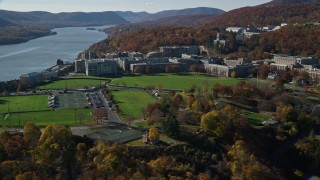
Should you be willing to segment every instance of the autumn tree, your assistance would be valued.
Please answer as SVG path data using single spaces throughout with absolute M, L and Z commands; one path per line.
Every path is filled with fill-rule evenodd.
M 258 70 L 259 78 L 266 79 L 268 77 L 269 71 L 269 66 L 265 64 L 263 64 L 259 66 Z
M 315 172 L 320 172 L 320 138 L 319 138 L 315 136 L 311 136 L 309 137 L 305 137 L 296 142 L 295 147 L 298 151 L 300 158 L 299 157 L 300 162 L 298 164 L 299 168 L 304 172 L 307 174 L 308 173 L 312 172 L 312 174 L 317 173 Z
M 173 101 L 175 106 L 178 107 L 184 106 L 185 104 L 184 100 L 181 94 L 176 94 L 174 97 Z
M 115 144 L 108 146 L 105 142 L 99 141 L 97 141 L 95 145 L 95 146 L 90 149 L 89 150 L 87 154 L 90 159 L 91 159 L 93 164 L 96 168 L 96 172 L 94 175 L 99 179 L 108 179 L 107 177 L 111 175 L 118 175 L 122 172 L 126 172 L 126 165 L 131 163 L 128 157 L 128 147 L 123 145 Z
M 162 123 L 161 126 L 161 130 L 162 128 L 163 132 L 169 136 L 173 137 L 177 137 L 180 133 L 180 125 L 178 121 L 177 121 L 175 116 L 173 114 L 169 114 L 166 118 Z
M 74 155 L 76 151 L 76 147 L 74 142 L 72 138 L 72 134 L 71 130 L 59 125 L 48 125 L 43 131 L 41 135 L 39 140 L 38 145 L 32 153 L 33 159 L 34 164 L 38 167 L 39 170 L 43 170 L 48 173 L 47 176 L 51 176 L 55 175 L 60 174 L 64 177 L 72 179 L 74 178 L 74 161 L 75 163 Z
M 41 135 L 41 133 L 40 128 L 35 125 L 31 122 L 26 122 L 24 126 L 24 140 L 26 144 L 28 147 L 33 149 L 34 148 L 37 146 L 39 139 Z
M 155 122 L 153 118 L 152 117 L 148 117 L 146 120 L 146 124 L 149 126 L 155 125 L 154 124 Z
M 159 142 L 160 136 L 159 132 L 157 128 L 150 128 L 149 131 L 148 135 L 148 139 L 153 143 L 151 144 L 157 144 Z
M 204 131 L 209 132 L 214 132 L 218 126 L 218 125 L 220 122 L 220 115 L 218 111 L 214 110 L 212 111 L 207 113 L 203 115 L 202 114 L 201 121 L 201 127 Z
M 98 124 L 100 121 L 101 123 L 103 118 L 108 118 L 108 111 L 105 109 L 94 109 L 93 112 L 93 120 Z
M 245 142 L 241 140 L 239 140 L 235 142 L 235 143 L 230 149 L 228 152 L 228 156 L 231 160 L 230 169 L 232 173 L 232 175 L 231 179 L 247 179 L 251 180 L 260 179 L 282 179 L 281 175 L 278 172 L 271 169 L 259 161 L 255 155 L 251 153 L 247 146 Z
M 296 110 L 290 105 L 279 105 L 277 108 L 277 115 L 278 119 L 282 120 L 283 121 L 296 121 L 297 119 L 298 114 Z
M 237 73 L 234 71 L 232 71 L 231 76 L 232 78 L 236 78 L 237 77 Z

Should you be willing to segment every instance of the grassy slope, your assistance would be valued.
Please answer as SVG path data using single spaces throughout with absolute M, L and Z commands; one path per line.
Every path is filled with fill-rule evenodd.
M 156 101 L 158 100 L 154 97 L 143 91 L 131 90 L 121 90 L 119 91 L 113 91 L 112 93 L 122 112 L 121 111 L 120 115 L 122 118 L 126 118 L 129 116 L 131 116 L 136 119 L 144 117 L 141 110 L 147 106 L 147 105 Z
M 82 89 L 85 87 L 95 87 L 100 85 L 100 79 L 69 79 L 65 80 L 61 80 L 55 81 L 49 84 L 41 86 L 39 86 L 39 88 L 44 89 L 63 89 L 67 87 L 69 89 Z M 101 78 L 101 83 L 102 83 L 106 80 L 102 79 Z

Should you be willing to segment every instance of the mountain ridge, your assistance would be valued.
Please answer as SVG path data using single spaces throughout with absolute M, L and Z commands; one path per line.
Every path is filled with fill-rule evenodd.
M 124 18 L 129 21 L 133 23 L 139 22 L 150 21 L 166 18 L 171 17 L 179 16 L 198 15 L 219 15 L 224 13 L 226 12 L 222 10 L 217 8 L 205 7 L 197 7 L 193 8 L 189 8 L 174 10 L 166 10 L 154 13 L 142 12 L 122 11 L 114 11 Z

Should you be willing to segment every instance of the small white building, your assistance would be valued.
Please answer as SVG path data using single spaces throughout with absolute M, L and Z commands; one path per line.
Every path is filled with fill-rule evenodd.
M 227 27 L 225 31 L 229 32 L 233 32 L 238 33 L 242 32 L 246 29 L 243 27 L 228 27 L 228 29 Z

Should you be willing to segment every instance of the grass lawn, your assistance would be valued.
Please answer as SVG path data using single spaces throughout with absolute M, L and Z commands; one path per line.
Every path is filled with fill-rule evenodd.
M 115 85 L 121 85 L 125 84 L 128 86 L 139 86 L 143 87 L 150 86 L 156 86 L 160 85 L 164 88 L 175 89 L 181 89 L 181 90 L 185 89 L 191 85 L 193 84 L 199 86 L 199 87 L 203 87 L 204 83 L 208 82 L 209 86 L 212 87 L 217 83 L 220 83 L 226 85 L 234 85 L 241 81 L 246 79 L 225 78 L 221 77 L 213 77 L 197 75 L 187 74 L 158 74 L 154 75 L 146 75 L 131 77 L 133 76 L 127 77 L 116 78 L 112 80 L 112 84 Z
M 160 142 L 162 142 L 168 145 L 173 145 L 182 144 L 183 142 L 176 140 L 171 138 L 166 135 L 162 134 L 160 134 Z M 142 138 L 135 140 L 128 143 L 127 144 L 127 145 L 134 146 L 154 146 L 152 145 L 143 143 L 142 140 Z
M 100 76 L 88 76 L 85 74 L 76 74 L 74 75 L 73 75 L 69 78 L 74 78 L 89 79 L 100 79 Z M 103 77 L 101 75 L 101 79 L 108 79 L 106 78 L 110 75 L 108 75 Z
M 68 125 L 72 126 L 79 125 L 87 124 L 91 123 L 92 117 L 90 113 L 90 109 L 77 109 L 76 111 L 72 109 L 73 110 L 67 110 L 45 111 L 35 112 L 15 113 L 11 113 L 8 117 L 4 119 L 4 117 L 0 117 L 0 125 L 3 126 L 18 126 L 19 122 L 19 117 L 20 119 L 20 125 L 23 125 L 25 122 L 30 121 L 34 123 L 39 126 L 45 126 L 51 124 Z M 76 118 L 76 123 L 75 121 Z M 80 123 L 81 120 L 81 124 Z
M 252 112 L 244 110 L 241 110 L 242 113 L 246 115 L 250 124 L 255 125 L 261 125 L 262 122 L 271 118 L 271 115 L 260 113 Z
M 28 96 L 12 96 L 0 97 L 0 113 L 7 113 L 8 111 L 8 106 L 9 108 L 9 112 L 18 112 L 18 107 L 20 112 L 27 111 L 32 111 L 49 110 L 47 103 L 48 103 L 48 95 L 32 95 Z
M 41 86 L 40 86 L 37 88 L 44 89 L 65 89 L 67 86 L 67 89 L 82 89 L 87 88 L 96 87 L 100 85 L 100 81 L 101 83 L 105 82 L 105 79 L 101 79 L 101 80 L 101 82 L 99 78 L 95 79 L 68 79 L 55 81 L 51 83 Z
M 112 93 L 114 97 L 114 98 L 118 105 L 121 111 L 120 116 L 124 119 L 128 117 L 133 117 L 134 119 L 138 119 L 143 117 L 142 109 L 144 108 L 150 103 L 156 102 L 157 100 L 156 98 L 143 91 L 133 90 L 121 90 L 117 91 L 113 91 Z

